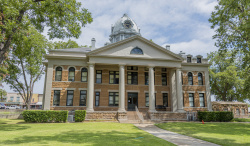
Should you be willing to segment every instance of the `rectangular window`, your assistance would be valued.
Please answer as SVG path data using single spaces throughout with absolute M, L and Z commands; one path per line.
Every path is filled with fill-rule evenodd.
M 136 66 L 127 66 L 127 70 L 138 70 L 138 67 Z
M 145 72 L 145 85 L 149 85 L 149 81 L 148 72 Z
M 166 73 L 162 73 L 162 85 L 167 85 L 167 74 Z
M 96 83 L 102 83 L 102 71 L 101 70 L 97 70 L 96 73 Z
M 80 106 L 86 106 L 86 102 L 87 92 L 86 90 L 81 90 L 80 93 Z
M 163 93 L 163 106 L 168 107 L 168 93 Z
M 119 71 L 110 71 L 109 74 L 109 83 L 112 84 L 119 84 Z
M 95 106 L 99 106 L 100 98 L 100 92 L 95 92 Z
M 67 101 L 66 106 L 73 106 L 73 101 L 74 91 L 72 90 L 68 90 L 67 93 Z
M 119 102 L 119 92 L 109 92 L 109 106 L 118 106 Z
M 228 111 L 228 108 L 224 108 L 223 111 Z
M 239 109 L 236 109 L 236 115 L 239 115 L 240 113 Z
M 162 72 L 166 72 L 168 70 L 166 68 L 162 68 Z
M 60 90 L 54 90 L 53 104 L 53 106 L 59 106 L 60 104 Z
M 242 115 L 245 115 L 245 109 L 241 109 L 242 113 Z
M 191 63 L 191 57 L 187 57 L 187 63 Z
M 201 63 L 201 58 L 197 58 L 197 63 Z
M 194 94 L 193 93 L 189 93 L 189 105 L 190 107 L 194 107 Z
M 204 93 L 199 93 L 200 107 L 205 107 L 204 97 Z
M 149 107 L 149 93 L 145 93 L 145 106 L 148 107 Z M 156 105 L 156 92 L 155 94 L 155 107 Z
M 138 73 L 136 72 L 127 72 L 127 84 L 132 84 L 137 85 L 138 83 Z

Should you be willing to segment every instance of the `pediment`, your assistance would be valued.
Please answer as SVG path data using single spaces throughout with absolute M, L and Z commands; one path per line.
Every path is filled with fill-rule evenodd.
M 125 40 L 117 42 L 90 52 L 86 55 L 91 56 L 102 56 L 121 57 L 135 58 L 154 59 L 161 59 L 177 61 L 181 61 L 182 59 L 180 56 L 146 39 L 140 36 L 135 36 Z M 131 51 L 135 48 L 138 48 L 142 50 L 143 53 L 134 53 L 134 51 Z

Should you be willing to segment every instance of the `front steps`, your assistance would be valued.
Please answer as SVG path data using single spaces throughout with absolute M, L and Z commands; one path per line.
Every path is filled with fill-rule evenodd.
M 142 114 L 144 118 L 144 120 L 142 121 L 140 120 L 136 112 L 137 111 L 127 111 L 127 120 L 122 120 L 118 121 L 121 123 L 125 123 L 138 124 L 143 124 L 141 123 L 146 124 L 152 124 L 151 120 L 147 117 L 146 112 L 145 113 L 139 112 Z

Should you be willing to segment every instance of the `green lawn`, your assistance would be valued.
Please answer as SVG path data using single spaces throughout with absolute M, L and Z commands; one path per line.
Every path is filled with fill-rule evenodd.
M 174 145 L 164 140 L 159 138 L 158 138 L 139 129 L 131 124 L 124 124 L 107 122 L 103 122 L 75 123 L 46 123 L 42 124 L 32 123 L 24 123 L 23 120 L 12 120 L 0 119 L 0 145 L 63 145 L 124 145 Z
M 250 122 L 250 118 L 235 118 L 231 121 L 234 122 Z
M 170 131 L 189 136 L 197 138 L 214 143 L 221 145 L 229 146 L 242 145 L 250 145 L 250 123 L 205 123 L 205 124 L 189 122 L 171 122 L 167 123 L 155 124 L 160 128 L 165 129 Z

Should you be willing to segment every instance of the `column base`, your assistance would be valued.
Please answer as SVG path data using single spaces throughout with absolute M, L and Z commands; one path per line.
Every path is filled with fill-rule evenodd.
M 148 112 L 153 112 L 151 113 L 156 112 L 158 112 L 154 109 L 150 109 L 152 110 L 148 110 Z
M 118 109 L 118 112 L 128 112 L 124 109 Z
M 86 112 L 94 112 L 94 109 L 86 109 Z
M 177 112 L 180 113 L 185 113 L 186 111 L 182 109 L 178 109 Z

